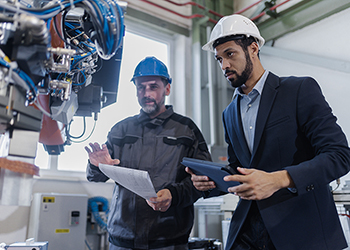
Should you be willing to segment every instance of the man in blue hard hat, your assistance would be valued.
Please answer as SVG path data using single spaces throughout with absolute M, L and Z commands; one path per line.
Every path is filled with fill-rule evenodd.
M 136 86 L 137 90 L 137 95 L 139 103 L 143 111 L 148 114 L 151 118 L 155 117 L 166 110 L 165 101 L 165 96 L 168 96 L 170 93 L 170 85 L 172 80 L 169 75 L 166 66 L 160 61 L 154 57 L 148 57 L 139 63 L 135 69 L 134 74 L 132 80 Z
M 110 250 L 141 249 L 156 249 L 175 250 L 188 249 L 188 239 L 193 225 L 194 217 L 193 203 L 201 196 L 201 192 L 195 189 L 181 162 L 183 157 L 188 157 L 206 160 L 211 160 L 206 143 L 200 131 L 191 119 L 178 114 L 174 112 L 172 106 L 165 106 L 165 96 L 170 95 L 171 79 L 166 66 L 161 61 L 154 57 L 147 57 L 136 66 L 132 80 L 137 89 L 138 102 L 142 108 L 139 114 L 125 119 L 114 126 L 108 134 L 107 142 L 101 146 L 97 143 L 90 143 L 90 148 L 86 147 L 89 157 L 89 162 L 87 168 L 87 177 L 89 181 L 102 182 L 108 181 L 108 177 L 103 174 L 98 167 L 100 163 L 120 166 L 148 171 L 153 184 L 157 193 L 157 197 L 146 200 L 126 189 L 117 183 L 114 190 L 108 222 L 108 227 L 110 246 Z

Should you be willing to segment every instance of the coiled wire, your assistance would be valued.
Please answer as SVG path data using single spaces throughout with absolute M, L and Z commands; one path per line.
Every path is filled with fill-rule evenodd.
M 67 12 L 76 7 L 80 7 L 86 11 L 89 15 L 95 31 L 96 33 L 96 38 L 93 42 L 96 46 L 97 52 L 101 58 L 108 60 L 113 56 L 122 43 L 122 40 L 125 32 L 123 12 L 122 8 L 113 0 L 75 0 L 70 1 L 66 0 L 60 1 L 54 1 L 39 9 L 37 8 L 29 8 L 18 5 L 10 4 L 0 0 L 0 9 L 10 12 L 26 14 L 35 16 L 46 21 L 56 16 L 61 12 Z

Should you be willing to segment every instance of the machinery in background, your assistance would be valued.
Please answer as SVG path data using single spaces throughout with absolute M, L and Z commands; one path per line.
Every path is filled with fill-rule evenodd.
M 340 222 L 341 222 L 344 234 L 349 247 L 343 250 L 349 250 L 350 248 L 350 181 L 345 181 L 344 185 L 341 189 L 337 189 L 340 187 L 340 181 L 335 182 L 337 185 L 332 191 L 333 196 L 335 203 L 339 216 Z
M 222 245 L 220 241 L 216 239 L 212 238 L 199 238 L 193 237 L 189 239 L 188 246 L 190 250 L 194 249 L 213 250 L 223 250 Z
M 194 226 L 191 235 L 194 239 L 199 239 L 200 242 L 204 239 L 216 239 L 220 240 L 223 249 L 225 248 L 227 239 L 230 222 L 232 215 L 239 201 L 238 196 L 231 194 L 227 194 L 219 197 L 214 197 L 206 199 L 200 198 L 194 205 L 195 213 L 195 217 Z M 196 241 L 193 243 L 197 243 Z
M 38 242 L 49 241 L 49 250 L 59 250 L 64 249 L 85 250 L 85 242 L 87 214 L 88 200 L 87 195 L 71 194 L 41 193 L 35 193 L 34 196 L 30 212 L 30 216 L 28 232 L 28 238 L 33 238 Z
M 31 239 L 27 239 L 26 242 L 22 242 L 14 243 L 10 245 L 6 245 L 5 243 L 2 243 L 3 245 L 0 244 L 0 250 L 48 250 L 48 242 L 35 242 L 33 238 L 29 238 Z
M 39 0 L 25 1 L 17 0 L 11 1 L 0 0 L 0 132 L 1 136 L 0 141 L 0 205 L 20 205 L 29 206 L 32 182 L 32 176 L 39 173 L 39 169 L 33 165 L 38 141 L 42 143 L 49 154 L 59 154 L 64 150 L 64 146 L 70 144 L 69 125 L 72 120 L 73 116 L 94 116 L 95 122 L 98 114 L 102 108 L 116 102 L 123 46 L 125 2 L 105 0 L 59 0 L 47 1 Z
M 109 246 L 107 228 L 107 220 L 109 209 L 109 203 L 107 199 L 103 197 L 92 197 L 88 199 L 87 195 L 77 194 L 41 193 L 35 193 L 33 199 L 30 211 L 30 216 L 29 225 L 26 242 L 18 242 L 8 245 L 5 243 L 0 243 L 0 250 L 17 250 L 21 249 L 26 250 L 52 250 L 71 249 L 78 250 L 92 249 L 107 250 Z
M 107 224 L 107 219 L 109 211 L 109 203 L 107 199 L 103 197 L 93 197 L 88 199 L 88 205 L 87 225 L 86 230 L 86 244 L 87 248 L 91 250 L 96 249 L 103 250 L 108 249 L 109 242 L 108 239 Z

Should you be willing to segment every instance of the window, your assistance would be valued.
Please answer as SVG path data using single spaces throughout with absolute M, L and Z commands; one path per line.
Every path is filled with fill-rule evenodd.
M 50 176 L 53 172 L 62 171 L 85 171 L 88 157 L 84 148 L 90 142 L 97 142 L 101 144 L 105 142 L 109 131 L 112 126 L 119 121 L 129 116 L 134 115 L 139 113 L 140 108 L 137 100 L 135 88 L 133 84 L 130 80 L 132 77 L 134 69 L 139 62 L 147 56 L 154 56 L 166 63 L 169 67 L 168 53 L 169 55 L 169 44 L 166 40 L 158 41 L 127 30 L 125 35 L 120 77 L 118 91 L 117 102 L 101 110 L 99 114 L 95 129 L 91 137 L 81 143 L 74 143 L 69 146 L 65 146 L 64 151 L 58 157 L 54 156 L 48 157 L 41 143 L 38 147 L 37 155 L 35 164 L 41 168 L 50 171 Z M 83 117 L 73 117 L 70 133 L 74 136 L 79 136 L 83 130 Z M 86 117 L 86 133 L 80 140 L 86 139 L 93 127 L 94 121 L 92 117 Z

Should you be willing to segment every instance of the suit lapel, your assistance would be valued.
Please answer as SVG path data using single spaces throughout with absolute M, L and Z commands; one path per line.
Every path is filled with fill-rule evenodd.
M 267 78 L 263 89 L 261 98 L 258 112 L 256 122 L 256 126 L 254 139 L 254 143 L 253 152 L 251 160 L 253 160 L 254 157 L 257 149 L 259 145 L 264 128 L 265 128 L 266 122 L 272 107 L 277 93 L 277 89 L 279 85 L 279 78 L 275 75 L 271 73 L 270 72 Z
M 239 160 L 239 161 L 244 167 L 248 167 L 249 165 L 250 160 L 251 156 L 246 140 L 244 134 L 242 123 L 240 111 L 240 103 L 239 99 L 241 98 L 238 94 L 233 101 L 234 113 L 233 111 L 232 120 L 233 127 L 239 143 L 239 145 L 234 145 L 234 146 L 236 150 L 236 156 Z

